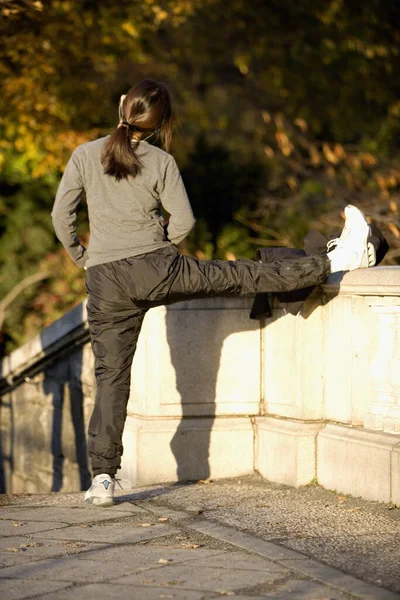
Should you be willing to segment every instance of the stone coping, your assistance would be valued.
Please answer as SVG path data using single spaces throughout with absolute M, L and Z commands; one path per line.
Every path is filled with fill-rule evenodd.
M 400 295 L 400 266 L 380 266 L 368 269 L 360 269 L 350 272 L 343 272 L 332 274 L 322 286 L 323 292 L 329 294 L 349 294 L 369 296 L 392 296 Z
M 0 380 L 9 377 L 13 372 L 22 370 L 25 365 L 30 365 L 37 360 L 42 358 L 48 354 L 55 345 L 63 338 L 77 329 L 81 329 L 87 320 L 87 314 L 86 309 L 87 299 L 85 301 L 76 306 L 60 318 L 47 327 L 43 328 L 37 335 L 10 354 L 4 357 L 0 362 Z

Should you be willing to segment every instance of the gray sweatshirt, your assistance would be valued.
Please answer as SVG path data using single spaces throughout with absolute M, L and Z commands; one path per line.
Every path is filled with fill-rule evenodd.
M 102 149 L 107 137 L 76 147 L 67 165 L 59 186 L 51 215 L 56 234 L 77 266 L 87 267 L 149 252 L 172 243 L 177 244 L 185 238 L 194 225 L 195 220 L 179 170 L 173 157 L 166 152 L 144 141 L 140 142 L 136 153 L 143 163 L 142 174 L 118 181 L 113 177 L 105 174 L 100 160 Z M 82 246 L 77 236 L 75 225 L 78 204 L 85 194 L 88 207 L 90 238 L 87 250 Z M 167 229 L 167 238 L 162 223 L 162 206 L 171 215 Z

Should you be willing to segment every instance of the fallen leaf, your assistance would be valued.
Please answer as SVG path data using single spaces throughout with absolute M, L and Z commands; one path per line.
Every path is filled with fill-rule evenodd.
M 212 480 L 208 478 L 207 479 L 201 480 L 198 481 L 199 484 L 205 484 L 203 485 L 211 484 L 212 482 Z
M 172 562 L 172 559 L 168 559 L 160 558 L 158 562 L 158 563 L 163 564 L 168 564 Z
M 20 544 L 20 548 L 36 547 L 40 547 L 44 545 L 42 543 L 32 542 L 34 543 L 30 543 Z
M 19 552 L 23 550 L 19 548 L 15 548 L 9 547 L 11 548 L 6 548 L 6 551 L 11 552 Z
M 141 524 L 138 524 L 139 527 L 150 527 L 154 524 L 150 523 L 145 523 Z
M 13 526 L 16 527 L 24 526 L 27 523 L 23 522 L 13 522 Z
M 168 522 L 170 519 L 166 517 L 161 517 L 157 519 L 159 520 L 157 521 L 162 522 Z
M 180 544 L 182 545 L 168 546 L 168 547 L 172 549 L 192 549 L 199 548 L 202 546 L 199 544 Z
M 339 496 L 338 498 L 338 502 L 341 503 L 347 502 L 348 500 L 349 499 L 345 496 Z

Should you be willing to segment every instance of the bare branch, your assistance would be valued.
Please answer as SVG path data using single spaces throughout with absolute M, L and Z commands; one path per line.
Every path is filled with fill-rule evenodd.
M 52 276 L 52 274 L 44 272 L 40 272 L 28 276 L 16 285 L 0 302 L 0 329 L 1 329 L 5 319 L 6 311 L 8 307 L 22 291 L 33 284 L 43 280 Z

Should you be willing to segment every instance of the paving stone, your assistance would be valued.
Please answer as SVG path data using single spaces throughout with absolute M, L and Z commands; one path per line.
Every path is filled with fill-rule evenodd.
M 206 600 L 216 596 L 203 593 L 205 592 L 180 590 L 176 589 L 172 590 L 161 587 L 152 587 L 150 586 L 133 588 L 129 585 L 117 585 L 113 584 L 92 584 L 80 587 L 76 586 L 72 588 L 44 595 L 36 596 L 34 600 L 91 600 L 97 598 L 103 600 L 122 600 L 126 599 L 139 600 Z
M 114 543 L 112 544 L 125 543 L 135 543 L 144 540 L 155 538 L 159 536 L 170 535 L 179 531 L 164 525 L 156 525 L 149 527 L 142 527 L 132 524 L 119 524 L 107 525 L 107 523 L 95 524 L 91 526 L 74 526 L 63 529 L 45 532 L 39 536 L 50 539 L 95 542 Z
M 176 564 L 184 562 L 196 561 L 197 565 L 200 561 L 209 560 L 211 563 L 221 555 L 221 550 L 211 550 L 199 548 L 195 549 L 179 549 L 165 548 L 143 547 L 136 545 L 121 545 L 121 546 L 98 549 L 92 549 L 87 552 L 83 552 L 79 557 L 83 560 L 94 560 L 110 562 L 113 561 L 130 565 L 132 569 L 139 567 L 145 567 L 150 568 L 160 566 L 159 560 L 169 560 Z
M 35 600 L 37 594 L 50 593 L 52 598 L 53 598 L 56 591 L 66 587 L 66 582 L 47 581 L 21 580 L 9 579 L 11 580 L 2 580 L 0 590 L 2 600 L 21 600 L 35 596 Z
M 91 507 L 76 508 L 60 507 L 45 507 L 24 509 L 12 507 L 5 510 L 0 511 L 0 523 L 3 518 L 8 520 L 12 519 L 16 521 L 43 522 L 53 522 L 78 523 L 100 521 L 115 519 L 119 517 L 130 516 L 132 511 L 127 510 L 123 511 L 119 510 L 115 511 L 113 506 L 110 510 Z M 141 514 L 145 511 L 140 511 Z
M 196 563 L 190 563 L 185 565 L 167 566 L 162 569 L 151 569 L 141 573 L 120 578 L 116 583 L 121 584 L 164 586 L 171 589 L 202 590 L 212 592 L 230 591 L 267 582 L 272 583 L 286 574 L 287 571 L 268 570 L 260 571 L 249 570 L 212 568 L 206 567 L 199 569 Z
M 263 571 L 265 570 L 269 572 L 275 570 L 281 572 L 283 571 L 282 567 L 268 559 L 260 557 L 256 555 L 239 551 L 237 552 L 232 552 L 228 555 L 224 553 L 217 556 L 204 559 L 199 558 L 196 563 L 199 568 L 208 567 L 224 568 Z
M 18 519 L 11 520 L 0 520 L 0 536 L 15 537 L 16 533 L 23 535 L 32 534 L 49 530 L 52 532 L 56 530 L 60 530 L 68 527 L 68 523 L 58 522 L 56 525 L 54 521 L 42 522 L 35 522 L 25 521 Z
M 105 509 L 97 509 L 109 512 L 108 511 L 112 512 L 125 511 L 137 513 L 144 513 L 148 512 L 143 508 L 129 501 L 124 501 L 115 498 L 116 503 L 112 506 Z M 87 510 L 92 510 L 96 507 L 90 506 L 92 505 L 87 505 Z
M 146 542 L 147 547 L 151 546 L 158 547 L 164 546 L 167 547 L 175 547 L 184 548 L 185 546 L 193 544 L 203 548 L 216 550 L 214 549 L 222 550 L 226 552 L 237 552 L 238 548 L 235 546 L 226 542 L 210 536 L 208 536 L 193 530 L 185 530 L 180 531 L 177 535 L 175 534 L 153 539 Z
M 148 511 L 157 515 L 160 517 L 166 517 L 176 521 L 189 518 L 187 512 L 174 510 L 170 508 L 165 507 L 161 507 L 154 505 L 150 502 L 140 502 L 139 506 L 144 510 Z
M 60 541 L 50 540 L 46 539 L 17 536 L 18 537 L 7 537 L 0 540 L 0 566 L 5 567 L 28 563 L 34 560 L 59 556 L 64 556 L 81 552 L 85 550 L 95 549 L 102 549 L 107 546 L 104 544 L 90 544 L 86 542 Z
M 128 563 L 122 563 L 117 561 L 105 562 L 101 562 L 93 560 L 83 560 L 78 556 L 71 556 L 32 562 L 21 566 L 7 567 L 0 570 L 0 581 L 4 579 L 43 579 L 57 581 L 63 581 L 87 583 L 93 583 L 109 581 L 116 578 L 120 578 L 132 572 L 132 566 Z

